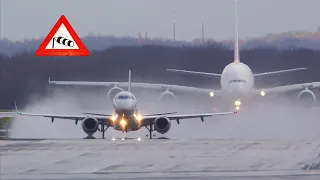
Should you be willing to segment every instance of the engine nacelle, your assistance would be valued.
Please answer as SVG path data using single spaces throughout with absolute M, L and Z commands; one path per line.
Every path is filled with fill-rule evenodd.
M 118 87 L 114 87 L 112 88 L 108 91 L 107 96 L 108 100 L 113 101 L 113 100 L 116 95 L 117 93 L 118 95 L 118 93 L 123 91 L 124 90 Z
M 174 93 L 173 93 L 169 91 L 166 91 L 164 92 L 160 95 L 158 99 L 162 102 L 172 102 L 177 100 L 177 98 Z
M 171 121 L 166 117 L 157 117 L 159 118 L 155 119 L 154 126 L 156 131 L 162 134 L 166 133 L 170 130 L 171 126 Z
M 301 91 L 298 96 L 298 101 L 302 103 L 305 107 L 312 107 L 316 102 L 316 97 L 314 93 L 310 90 L 308 89 L 304 89 L 306 90 Z
M 92 117 L 89 117 L 85 118 L 82 122 L 82 128 L 84 132 L 90 136 L 94 134 L 98 129 L 99 122 L 98 121 L 98 120 Z

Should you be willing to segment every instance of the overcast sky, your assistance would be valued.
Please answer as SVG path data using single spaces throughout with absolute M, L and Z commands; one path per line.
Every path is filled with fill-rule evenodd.
M 229 39 L 233 38 L 234 32 L 234 0 L 1 0 L 1 36 L 13 40 L 21 40 L 25 38 L 34 38 L 46 36 L 61 15 L 64 14 L 80 37 L 90 34 L 95 34 L 123 36 L 137 36 L 139 31 L 143 34 L 147 31 L 149 37 L 173 38 L 173 14 L 176 14 L 176 40 L 190 40 L 201 37 L 201 14 L 203 13 L 205 28 L 205 37 L 217 39 Z M 320 5 L 320 0 L 239 0 L 239 12 L 240 38 L 255 37 L 264 35 L 268 33 L 290 31 L 315 31 L 318 27 L 320 23 L 320 13 L 319 9 Z

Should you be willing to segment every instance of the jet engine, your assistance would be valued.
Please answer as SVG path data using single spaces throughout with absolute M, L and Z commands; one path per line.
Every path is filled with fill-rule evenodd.
M 316 102 L 316 97 L 314 93 L 310 90 L 308 89 L 304 89 L 306 90 L 301 91 L 298 96 L 298 101 L 299 101 L 306 107 L 312 107 Z
M 171 126 L 171 121 L 166 117 L 157 117 L 159 118 L 155 119 L 154 126 L 156 131 L 162 134 L 166 133 L 170 130 Z
M 91 136 L 98 130 L 98 126 L 99 124 L 98 120 L 92 117 L 89 117 L 85 118 L 82 122 L 82 128 L 84 132 L 90 136 Z
M 115 94 L 119 94 L 118 93 L 123 91 L 124 90 L 118 87 L 114 87 L 110 89 L 107 94 L 107 98 L 111 101 L 113 101 L 113 98 L 117 95 Z
M 159 97 L 159 99 L 160 101 L 165 103 L 167 102 L 171 103 L 169 102 L 173 102 L 177 100 L 177 97 L 174 95 L 175 94 L 169 91 L 166 91 L 162 93 Z

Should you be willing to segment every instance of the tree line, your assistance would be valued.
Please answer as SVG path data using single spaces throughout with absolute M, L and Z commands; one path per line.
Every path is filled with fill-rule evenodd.
M 272 34 L 264 37 L 256 38 L 243 41 L 242 39 L 240 42 L 240 49 L 249 49 L 266 47 L 271 48 L 285 49 L 292 48 L 307 48 L 312 49 L 319 50 L 320 42 L 315 35 L 308 38 L 297 35 L 291 34 L 290 36 L 286 35 Z M 100 51 L 110 47 L 119 46 L 133 46 L 138 45 L 139 37 L 127 37 L 105 36 L 95 36 L 91 35 L 91 36 L 82 37 L 81 39 L 89 51 Z M 206 39 L 203 43 L 201 39 L 196 39 L 190 42 L 185 41 L 181 41 L 169 39 L 156 39 L 142 38 L 141 45 L 157 45 L 175 47 L 189 46 L 198 47 L 215 44 L 223 45 L 229 48 L 233 48 L 234 44 L 234 40 L 222 41 L 218 41 L 214 39 Z M 7 55 L 12 56 L 17 53 L 24 52 L 32 53 L 36 51 L 44 39 L 44 37 L 40 38 L 34 39 L 26 39 L 22 41 L 13 41 L 6 39 L 0 39 L 0 53 Z
M 0 109 L 8 109 L 13 108 L 13 100 L 17 100 L 21 105 L 25 103 L 30 94 L 35 94 L 44 95 L 48 86 L 48 79 L 50 76 L 52 80 L 75 80 L 98 81 L 127 81 L 128 69 L 132 69 L 132 80 L 142 82 L 165 83 L 211 88 L 219 88 L 219 80 L 216 80 L 208 78 L 176 74 L 166 71 L 167 68 L 172 68 L 199 71 L 221 73 L 225 66 L 233 61 L 233 50 L 221 45 L 213 45 L 193 47 L 185 46 L 175 47 L 156 45 L 146 45 L 142 46 L 123 46 L 113 47 L 103 50 L 92 51 L 89 57 L 35 57 L 34 52 L 23 52 L 10 56 L 4 54 L 0 56 Z M 270 86 L 281 85 L 304 82 L 320 81 L 320 52 L 316 50 L 302 48 L 282 50 L 275 48 L 254 48 L 240 51 L 240 60 L 248 65 L 252 68 L 253 73 L 301 67 L 305 67 L 309 70 L 302 72 L 288 73 L 284 75 L 275 75 L 261 79 L 257 79 L 256 86 Z

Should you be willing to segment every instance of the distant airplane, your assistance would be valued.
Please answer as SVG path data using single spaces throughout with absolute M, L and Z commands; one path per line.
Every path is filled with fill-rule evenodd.
M 102 138 L 105 138 L 104 134 L 106 130 L 110 127 L 112 127 L 116 130 L 124 132 L 135 131 L 145 127 L 149 130 L 151 140 L 152 136 L 152 132 L 155 130 L 160 133 L 163 134 L 169 131 L 171 126 L 171 120 L 176 120 L 179 125 L 181 119 L 185 119 L 196 118 L 200 117 L 203 122 L 203 117 L 207 117 L 217 115 L 228 115 L 238 113 L 236 112 L 206 113 L 198 114 L 194 114 L 176 115 L 175 112 L 164 113 L 154 114 L 149 114 L 141 115 L 137 108 L 137 100 L 135 96 L 131 93 L 131 70 L 129 70 L 129 80 L 127 83 L 128 91 L 124 91 L 120 92 L 115 96 L 113 100 L 114 114 L 83 113 L 88 115 L 70 115 L 40 114 L 20 112 L 18 110 L 16 103 L 15 104 L 18 115 L 33 116 L 40 116 L 48 118 L 51 118 L 53 123 L 54 119 L 55 118 L 75 120 L 76 125 L 82 118 L 82 128 L 84 132 L 88 135 L 88 138 L 93 138 L 93 134 L 99 129 L 99 125 L 101 125 Z M 107 126 L 106 128 L 103 126 Z
M 219 90 L 202 89 L 200 88 L 194 89 L 195 92 L 205 92 L 211 96 L 221 96 L 225 99 L 233 101 L 237 109 L 239 109 L 242 99 L 246 99 L 255 96 L 265 96 L 271 94 L 282 93 L 296 91 L 301 91 L 298 95 L 298 99 L 304 101 L 305 105 L 310 106 L 314 105 L 316 102 L 316 97 L 310 88 L 320 88 L 320 82 L 316 82 L 299 84 L 287 85 L 264 89 L 254 89 L 254 78 L 285 73 L 296 71 L 305 70 L 308 68 L 299 68 L 283 70 L 275 71 L 271 72 L 257 73 L 253 74 L 250 68 L 245 64 L 240 61 L 239 49 L 238 30 L 238 9 L 237 0 L 235 2 L 235 34 L 234 57 L 234 61 L 225 67 L 221 74 L 216 73 L 200 72 L 184 70 L 172 69 L 167 69 L 167 71 L 180 73 L 187 74 L 197 75 L 209 77 L 216 77 L 220 78 L 221 89 Z M 176 91 L 184 91 L 185 87 L 176 87 Z
M 238 32 L 238 9 L 236 1 L 235 10 L 235 38 L 234 61 L 226 66 L 222 72 L 222 74 L 190 71 L 173 69 L 166 69 L 169 71 L 178 72 L 188 74 L 199 75 L 209 77 L 216 77 L 220 78 L 221 89 L 217 90 L 167 84 L 136 83 L 132 83 L 132 87 L 150 89 L 164 89 L 164 92 L 160 94 L 159 99 L 171 98 L 172 99 L 177 99 L 175 93 L 183 92 L 184 93 L 191 93 L 204 94 L 209 97 L 223 97 L 223 100 L 234 106 L 236 110 L 239 110 L 242 103 L 246 99 L 259 96 L 262 97 L 274 94 L 286 93 L 296 91 L 300 91 L 297 98 L 304 103 L 305 106 L 314 106 L 316 103 L 316 95 L 310 90 L 320 87 L 320 82 L 314 82 L 281 86 L 264 89 L 266 88 L 260 89 L 254 88 L 254 78 L 267 76 L 302 70 L 306 70 L 306 68 L 299 68 L 253 74 L 250 68 L 244 63 L 240 62 Z M 49 83 L 59 85 L 73 85 L 96 86 L 112 86 L 107 94 L 108 99 L 112 100 L 116 93 L 123 91 L 123 87 L 127 86 L 127 82 L 98 82 L 76 81 L 51 81 L 49 77 Z

